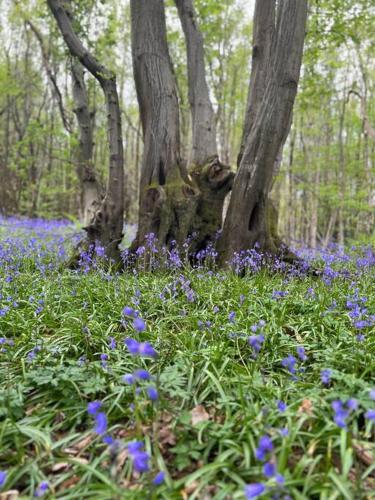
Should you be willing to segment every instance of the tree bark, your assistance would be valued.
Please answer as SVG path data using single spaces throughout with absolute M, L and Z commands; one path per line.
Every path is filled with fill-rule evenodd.
M 277 253 L 280 245 L 278 238 L 273 237 L 274 211 L 267 210 L 267 201 L 273 178 L 276 159 L 289 131 L 292 111 L 297 90 L 302 59 L 307 13 L 307 0 L 285 0 L 278 6 L 275 33 L 272 45 L 272 51 L 264 94 L 246 139 L 244 151 L 234 183 L 231 199 L 220 245 L 222 263 L 226 262 L 233 254 L 253 247 L 257 242 L 263 251 Z M 265 0 L 257 0 L 257 8 L 262 4 Z M 270 7 L 270 16 L 275 11 Z
M 253 23 L 253 41 L 251 73 L 243 132 L 239 155 L 237 161 L 239 167 L 240 165 L 251 129 L 253 125 L 264 95 L 268 74 L 270 67 L 272 52 L 272 46 L 275 35 L 276 7 L 276 0 L 264 0 L 256 2 Z
M 198 192 L 197 208 L 191 231 L 195 236 L 192 250 L 196 252 L 204 248 L 213 238 L 216 232 L 221 228 L 223 213 L 224 200 L 232 185 L 234 175 L 230 170 L 229 166 L 223 164 L 219 161 L 216 139 L 216 120 L 209 94 L 209 90 L 206 78 L 203 37 L 198 25 L 197 17 L 192 0 L 175 0 L 186 41 L 187 57 L 188 83 L 189 102 L 192 116 L 192 148 L 188 171 Z
M 192 165 L 204 165 L 208 159 L 218 156 L 216 140 L 216 127 L 214 110 L 209 95 L 209 90 L 206 79 L 203 38 L 197 22 L 197 17 L 192 0 L 175 0 L 186 41 L 187 56 L 188 86 L 189 100 L 192 117 L 192 130 L 193 134 L 191 160 Z
M 163 0 L 131 0 L 132 48 L 133 68 L 141 119 L 144 142 L 144 151 L 140 182 L 139 219 L 137 236 L 132 245 L 133 250 L 145 244 L 147 235 L 153 233 L 161 244 L 169 244 L 174 240 L 181 244 L 188 234 L 196 208 L 198 193 L 189 180 L 180 158 L 179 110 L 176 84 L 167 43 L 164 4 Z
M 121 116 L 116 83 L 116 76 L 104 66 L 100 64 L 79 39 L 73 28 L 69 14 L 60 0 L 47 0 L 50 9 L 56 20 L 65 42 L 72 56 L 78 58 L 82 64 L 97 79 L 104 93 L 107 111 L 107 129 L 109 148 L 109 177 L 105 196 L 90 223 L 86 228 L 87 234 L 87 242 L 90 248 L 95 247 L 97 241 L 103 246 L 107 257 L 116 262 L 120 261 L 119 245 L 122 239 L 124 204 L 123 194 L 124 190 L 124 170 Z
M 84 79 L 84 73 L 82 65 L 77 59 L 73 58 L 71 62 L 71 70 L 73 87 L 74 111 L 76 115 L 79 129 L 78 173 L 81 189 L 81 201 L 80 199 L 82 221 L 87 227 L 95 214 L 100 202 L 99 197 L 100 191 L 95 172 L 93 161 L 93 130 L 88 97 L 86 86 Z

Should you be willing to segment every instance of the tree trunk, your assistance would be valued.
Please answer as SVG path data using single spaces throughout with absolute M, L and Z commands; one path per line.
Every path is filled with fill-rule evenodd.
M 272 46 L 275 35 L 276 0 L 264 0 L 256 2 L 253 23 L 253 41 L 251 73 L 243 132 L 241 144 L 237 162 L 239 167 L 240 165 L 251 129 L 254 123 L 264 95 L 272 54 Z
M 132 48 L 133 68 L 141 119 L 144 142 L 144 152 L 140 183 L 139 220 L 137 236 L 132 245 L 132 250 L 145 244 L 147 235 L 153 233 L 161 244 L 169 244 L 174 240 L 181 244 L 188 234 L 196 208 L 198 193 L 189 181 L 186 171 L 180 160 L 179 110 L 176 84 L 167 44 L 164 5 L 163 0 L 131 0 Z
M 208 242 L 212 240 L 215 234 L 221 227 L 222 221 L 224 200 L 232 185 L 234 175 L 230 170 L 230 168 L 219 161 L 216 139 L 216 127 L 214 110 L 209 95 L 209 90 L 206 78 L 203 37 L 198 25 L 196 14 L 192 0 L 175 0 L 186 41 L 188 77 L 189 100 L 192 118 L 192 150 L 188 170 L 198 192 L 197 208 L 191 230 L 195 235 L 192 251 L 196 252 L 206 247 Z
M 338 242 L 341 247 L 343 247 L 345 242 L 345 231 L 344 210 L 344 206 L 346 185 L 345 158 L 344 134 L 344 130 L 346 110 L 346 91 L 344 91 L 343 99 L 342 103 L 342 107 L 339 120 L 339 132 L 338 136 L 339 150 L 338 182 L 339 196 L 338 219 Z
M 75 108 L 74 111 L 76 115 L 79 129 L 78 174 L 81 191 L 81 211 L 82 221 L 86 227 L 93 218 L 99 205 L 99 194 L 100 192 L 93 164 L 93 130 L 86 85 L 84 79 L 84 74 L 82 65 L 77 59 L 73 59 L 71 63 L 71 70 L 73 86 L 73 96 Z
M 124 188 L 123 147 L 122 139 L 121 116 L 115 75 L 104 66 L 100 64 L 90 52 L 84 46 L 74 31 L 69 14 L 63 6 L 61 0 L 47 0 L 50 9 L 56 20 L 65 42 L 72 56 L 77 58 L 98 81 L 104 93 L 107 112 L 107 127 L 109 150 L 109 177 L 105 196 L 90 223 L 86 228 L 87 234 L 87 243 L 90 248 L 94 248 L 97 241 L 103 247 L 107 257 L 116 262 L 120 261 L 119 245 L 122 239 L 124 204 L 123 196 Z
M 267 209 L 268 195 L 271 187 L 276 159 L 289 131 L 292 111 L 297 90 L 301 66 L 307 14 L 307 0 L 285 0 L 278 6 L 275 34 L 272 46 L 272 51 L 264 94 L 246 139 L 244 151 L 234 183 L 231 199 L 220 245 L 222 263 L 228 260 L 233 254 L 253 247 L 257 242 L 263 251 L 275 253 L 279 251 L 280 241 L 272 235 L 274 223 L 274 212 Z M 275 9 L 275 1 L 269 12 L 272 19 Z M 257 0 L 257 9 L 263 4 L 264 0 Z

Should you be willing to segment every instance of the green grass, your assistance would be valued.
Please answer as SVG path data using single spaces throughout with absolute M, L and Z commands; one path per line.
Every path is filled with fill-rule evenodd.
M 254 458 L 259 437 L 267 433 L 273 440 L 278 470 L 285 478 L 285 491 L 294 499 L 328 499 L 375 498 L 374 426 L 362 416 L 365 411 L 375 406 L 368 393 L 375 384 L 375 334 L 372 328 L 365 329 L 366 340 L 359 342 L 345 303 L 353 293 L 353 278 L 335 278 L 330 286 L 318 278 L 294 278 L 262 272 L 241 278 L 229 273 L 211 274 L 201 270 L 191 270 L 109 276 L 102 271 L 79 275 L 60 268 L 41 273 L 30 260 L 24 259 L 12 282 L 5 281 L 10 269 L 2 271 L 2 304 L 8 296 L 19 304 L 0 317 L 0 336 L 15 340 L 0 356 L 0 469 L 8 472 L 5 490 L 18 489 L 21 498 L 32 497 L 39 483 L 45 480 L 49 483 L 48 498 L 75 499 L 153 498 L 174 499 L 242 499 L 244 484 L 263 481 L 262 464 Z M 151 456 L 152 473 L 138 477 L 132 474 L 131 460 L 122 450 L 116 457 L 93 431 L 94 421 L 87 413 L 87 403 L 96 399 L 103 401 L 103 409 L 108 416 L 109 432 L 125 444 L 137 438 L 143 439 Z M 134 401 L 134 388 L 123 383 L 122 376 L 142 365 L 148 368 L 157 381 L 161 399 L 154 405 L 142 394 L 138 396 L 136 416 L 130 406 Z M 123 341 L 128 336 L 150 341 L 160 355 L 156 360 L 141 360 L 131 357 Z M 332 400 L 356 398 L 360 407 L 349 416 L 347 431 L 340 429 L 333 420 Z M 134 298 L 139 300 L 137 308 L 148 327 L 141 335 L 121 323 L 123 306 L 133 306 Z M 309 360 L 298 365 L 304 368 L 295 381 L 281 364 L 282 358 L 295 353 L 298 345 L 304 345 Z M 366 308 L 374 312 L 374 273 L 369 271 L 356 280 L 359 296 L 367 296 Z M 266 339 L 258 356 L 255 360 L 246 337 L 252 335 L 251 327 L 260 320 L 267 322 L 263 330 Z M 189 301 L 178 279 L 182 274 L 189 280 L 196 300 Z M 191 412 L 199 404 L 207 419 L 192 426 Z M 166 482 L 156 489 L 149 480 L 160 470 L 166 471 Z M 325 387 L 320 380 L 320 370 L 332 369 L 332 383 Z M 271 298 L 274 290 L 288 291 L 287 296 L 278 300 Z M 109 356 L 107 368 L 102 368 L 100 357 L 104 352 Z M 278 399 L 287 403 L 287 410 L 282 414 L 277 407 Z M 32 361 L 28 355 L 38 344 L 41 348 Z M 109 336 L 117 340 L 116 350 L 109 349 Z M 212 326 L 200 328 L 199 321 L 210 321 Z M 232 310 L 236 313 L 234 324 L 227 319 Z M 289 434 L 284 438 L 279 431 L 288 427 Z M 43 300 L 42 309 L 37 315 L 38 300 Z M 338 306 L 330 311 L 333 299 Z M 315 296 L 308 293 L 309 288 L 314 288 Z

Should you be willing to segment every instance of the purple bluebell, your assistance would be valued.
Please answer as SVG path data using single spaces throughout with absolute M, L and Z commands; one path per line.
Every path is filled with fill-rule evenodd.
M 279 400 L 278 402 L 277 400 L 277 408 L 278 408 L 280 412 L 285 412 L 287 408 L 287 406 L 285 402 Z
M 263 467 L 263 473 L 265 477 L 270 478 L 275 476 L 276 472 L 276 464 L 271 462 L 266 462 Z
M 300 360 L 302 361 L 306 361 L 308 359 L 306 354 L 305 352 L 305 348 L 302 346 L 297 346 L 297 354 Z
M 149 454 L 143 451 L 144 446 L 142 442 L 138 441 L 134 441 L 136 442 L 129 443 L 128 447 L 127 447 L 133 461 L 133 465 L 135 470 L 140 473 L 147 472 L 149 469 L 149 462 L 150 458 Z
M 152 483 L 157 486 L 162 484 L 164 482 L 165 478 L 165 472 L 161 471 L 154 477 Z
M 151 401 L 157 401 L 159 396 L 156 388 L 152 386 L 149 386 L 147 389 L 147 393 Z
M 355 398 L 351 398 L 346 402 L 346 406 L 349 410 L 353 411 L 357 410 L 359 405 L 358 400 L 354 399 Z
M 262 483 L 253 483 L 245 486 L 244 492 L 246 499 L 251 499 L 256 498 L 263 494 L 266 490 L 266 486 Z
M 346 421 L 349 415 L 349 410 L 345 408 L 343 403 L 339 400 L 336 400 L 332 402 L 331 406 L 335 413 L 334 418 L 334 422 L 341 428 L 345 428 L 347 427 L 347 423 Z
M 107 430 L 108 424 L 106 415 L 104 412 L 100 412 L 95 415 L 95 417 L 96 425 L 94 429 L 94 431 L 98 434 L 102 435 L 103 433 L 104 435 Z
M 116 342 L 114 338 L 115 337 L 109 337 L 109 348 L 112 350 L 116 349 Z
M 125 374 L 122 378 L 123 382 L 125 382 L 127 384 L 131 385 L 135 383 L 135 379 L 134 375 L 130 374 Z
M 297 360 L 294 356 L 290 355 L 289 355 L 281 361 L 281 363 L 283 367 L 288 369 L 288 370 L 291 374 L 295 374 L 296 373 L 296 369 L 295 366 L 297 362 Z
M 140 318 L 135 318 L 133 322 L 133 327 L 139 332 L 143 332 L 146 328 L 145 321 Z
M 233 323 L 235 322 L 235 318 L 236 314 L 234 311 L 231 311 L 228 316 L 228 318 L 229 322 Z
M 375 409 L 372 409 L 368 410 L 365 414 L 365 418 L 368 420 L 375 421 Z
M 48 482 L 45 481 L 40 483 L 33 496 L 40 497 L 44 495 L 45 495 L 49 488 Z
M 125 306 L 122 311 L 122 314 L 125 316 L 133 316 L 134 314 L 134 309 L 128 306 Z
M 266 454 L 272 451 L 273 451 L 273 445 L 272 441 L 270 437 L 266 435 L 263 435 L 259 440 L 258 446 L 255 451 L 255 457 L 259 460 L 263 461 L 265 458 Z
M 262 335 L 253 335 L 249 337 L 248 338 L 248 342 L 252 349 L 254 353 L 254 357 L 258 356 L 257 355 L 260 351 L 265 340 L 265 337 Z
M 139 348 L 140 344 L 139 342 L 132 338 L 126 338 L 125 341 L 126 346 L 128 347 L 129 351 L 133 356 L 139 354 Z
M 4 471 L 0 471 L 0 487 L 1 489 L 4 484 L 5 484 L 7 476 L 7 472 Z
M 151 375 L 150 374 L 147 370 L 141 369 L 137 369 L 134 373 L 134 377 L 140 380 L 149 380 L 151 379 Z
M 328 369 L 322 369 L 320 373 L 321 382 L 325 385 L 327 385 L 330 383 L 331 379 L 332 370 Z
M 369 395 L 370 393 L 370 398 L 373 400 L 375 400 L 375 388 L 371 389 Z
M 283 485 L 285 483 L 285 479 L 283 475 L 279 473 L 277 473 L 275 477 L 276 481 L 279 485 Z
M 149 342 L 144 342 L 139 345 L 139 353 L 141 356 L 150 357 L 156 357 L 157 353 Z
M 95 401 L 88 403 L 87 408 L 88 413 L 91 415 L 96 415 L 99 411 L 102 405 L 102 402 L 100 401 Z
M 127 448 L 130 454 L 133 454 L 143 449 L 144 445 L 145 444 L 141 441 L 132 441 L 134 442 L 130 442 L 127 446 Z

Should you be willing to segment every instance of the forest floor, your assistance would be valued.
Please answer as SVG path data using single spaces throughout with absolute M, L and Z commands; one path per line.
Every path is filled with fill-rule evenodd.
M 0 493 L 0 499 L 38 497 L 72 499 L 212 499 L 273 498 L 314 499 L 375 499 L 375 255 L 368 249 L 333 250 L 317 253 L 315 263 L 324 271 L 320 278 L 293 272 L 277 272 L 254 265 L 245 277 L 201 268 L 190 269 L 174 259 L 168 270 L 127 272 L 120 275 L 109 274 L 99 265 L 83 259 L 80 271 L 65 270 L 63 263 L 77 238 L 75 227 L 65 223 L 11 219 L 0 219 Z M 5 493 L 15 489 L 13 498 Z

